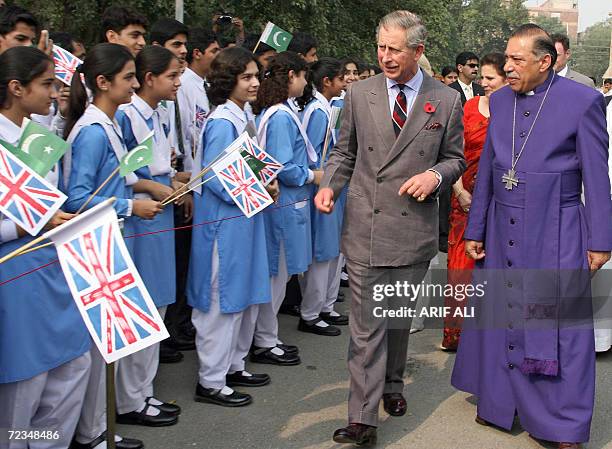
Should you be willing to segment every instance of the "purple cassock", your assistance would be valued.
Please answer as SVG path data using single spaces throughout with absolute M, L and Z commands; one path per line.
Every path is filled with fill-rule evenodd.
M 608 141 L 603 96 L 595 90 L 551 73 L 547 80 L 528 95 L 518 94 L 514 114 L 515 94 L 507 85 L 491 96 L 490 104 L 491 118 L 486 142 L 480 161 L 465 239 L 484 242 L 485 258 L 477 263 L 473 281 L 489 279 L 484 298 L 475 301 L 478 318 L 465 323 L 452 376 L 452 386 L 478 396 L 478 416 L 500 427 L 510 429 L 516 412 L 524 429 L 538 439 L 561 442 L 588 442 L 594 401 L 595 377 L 595 357 L 588 275 L 587 250 L 608 251 L 612 249 L 612 207 L 607 166 Z M 512 151 L 513 113 L 516 117 L 515 136 L 517 155 L 527 138 L 524 150 L 515 167 L 518 183 L 510 191 L 501 179 L 511 167 Z M 552 85 L 530 136 L 529 132 L 552 79 Z M 571 322 L 574 315 L 581 318 L 579 326 Z M 580 203 L 583 184 L 585 204 Z

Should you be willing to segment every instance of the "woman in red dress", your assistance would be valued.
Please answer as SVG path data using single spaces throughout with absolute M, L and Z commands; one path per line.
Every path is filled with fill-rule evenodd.
M 465 254 L 464 243 L 464 235 L 481 152 L 484 146 L 489 118 L 489 97 L 493 92 L 506 84 L 506 78 L 503 68 L 505 61 L 504 55 L 500 53 L 492 53 L 485 56 L 481 61 L 481 83 L 485 91 L 485 97 L 477 96 L 467 101 L 464 106 L 464 151 L 467 164 L 467 169 L 454 185 L 451 203 L 450 225 L 448 241 L 448 283 L 453 286 L 470 283 L 474 261 Z M 441 349 L 445 351 L 455 351 L 458 345 L 461 331 L 462 317 L 453 317 L 456 308 L 462 308 L 466 306 L 466 300 L 458 296 L 445 296 L 445 306 L 450 307 L 451 313 L 444 320 L 444 335 Z

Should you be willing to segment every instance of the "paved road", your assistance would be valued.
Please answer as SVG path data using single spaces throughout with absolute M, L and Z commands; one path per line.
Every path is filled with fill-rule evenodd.
M 168 401 L 174 400 L 184 409 L 177 426 L 156 429 L 136 426 L 119 426 L 121 434 L 144 439 L 147 449 L 291 449 L 338 449 L 352 446 L 335 444 L 331 439 L 334 430 L 346 424 L 346 402 L 348 391 L 346 360 L 348 341 L 348 328 L 344 327 L 340 337 L 322 337 L 296 331 L 297 318 L 280 315 L 281 335 L 286 342 L 299 345 L 303 363 L 296 367 L 282 367 L 254 364 L 247 365 L 252 372 L 269 372 L 273 382 L 266 387 L 241 390 L 251 392 L 255 400 L 250 406 L 234 409 L 193 402 L 197 373 L 196 352 L 186 352 L 184 362 L 172 365 L 161 365 L 156 383 L 156 396 Z M 405 393 L 410 411 L 402 418 L 391 418 L 381 409 L 382 422 L 379 428 L 377 448 L 444 449 L 537 449 L 553 447 L 534 442 L 516 423 L 511 433 L 480 426 L 474 423 L 475 409 L 473 397 L 455 390 L 449 382 L 455 356 L 437 350 L 441 333 L 438 328 L 414 334 L 410 341 Z M 597 402 L 588 449 L 612 448 L 612 354 L 598 356 Z M 347 306 L 340 304 L 340 310 Z

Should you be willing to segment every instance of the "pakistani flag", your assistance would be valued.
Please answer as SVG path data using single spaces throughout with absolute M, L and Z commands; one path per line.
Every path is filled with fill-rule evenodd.
M 153 132 L 151 132 L 143 141 L 131 150 L 121 159 L 119 172 L 122 177 L 152 163 L 153 159 Z
M 340 129 L 341 123 L 342 108 L 334 106 L 332 108 L 331 114 L 330 121 L 332 128 L 336 130 Z
M 260 42 L 262 42 L 268 45 L 273 48 L 278 52 L 286 51 L 291 40 L 293 36 L 288 32 L 282 29 L 271 22 L 268 22 L 260 38 Z
M 241 155 L 247 164 L 251 169 L 256 176 L 259 176 L 260 171 L 266 168 L 266 163 L 258 159 L 251 154 L 245 149 L 240 152 Z
M 69 144 L 43 126 L 28 119 L 24 118 L 21 129 L 21 136 L 16 149 L 10 148 L 8 149 L 40 176 L 45 177 L 48 173 L 69 148 Z

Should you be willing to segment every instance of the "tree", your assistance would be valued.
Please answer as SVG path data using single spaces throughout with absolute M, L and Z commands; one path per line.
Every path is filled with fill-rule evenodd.
M 607 20 L 600 22 L 586 29 L 580 36 L 578 45 L 573 50 L 572 57 L 570 61 L 572 68 L 588 76 L 594 77 L 598 83 L 601 83 L 603 75 L 609 64 L 610 46 L 612 27 L 612 17 Z
M 562 34 L 567 35 L 567 30 L 565 26 L 561 23 L 559 19 L 555 17 L 555 18 L 543 16 L 539 16 L 534 18 L 533 22 L 538 25 L 545 30 L 550 34 Z

